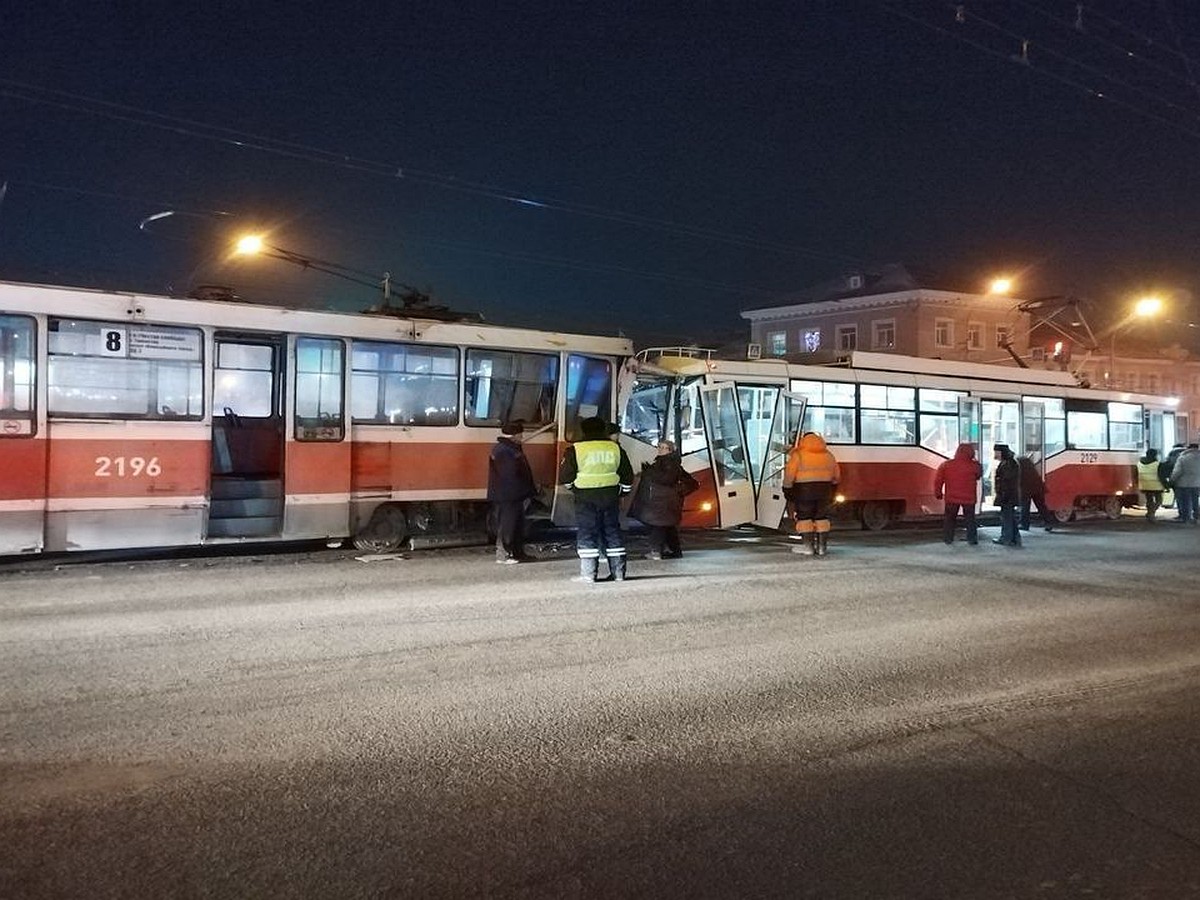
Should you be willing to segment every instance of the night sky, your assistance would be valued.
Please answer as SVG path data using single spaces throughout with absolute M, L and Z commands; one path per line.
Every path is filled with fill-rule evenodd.
M 996 271 L 1018 273 L 1022 296 L 1069 293 L 1089 297 L 1102 313 L 1151 288 L 1178 299 L 1175 317 L 1191 317 L 1183 303 L 1200 284 L 1200 87 L 1200 4 L 1155 0 L 1087 3 L 1078 29 L 1076 2 L 1005 0 L 963 5 L 926 0 L 764 3 L 596 2 L 449 3 L 440 2 L 109 4 L 47 1 L 7 5 L 0 32 L 0 278 L 182 294 L 200 284 L 232 285 L 246 299 L 356 310 L 377 300 L 372 290 L 268 260 L 230 262 L 225 251 L 237 233 L 267 227 L 273 244 L 427 290 L 436 301 L 499 323 L 632 336 L 643 342 L 707 340 L 746 331 L 739 310 L 773 305 L 827 278 L 893 261 L 935 274 L 943 284 L 980 289 Z M 176 212 L 139 229 L 147 215 Z

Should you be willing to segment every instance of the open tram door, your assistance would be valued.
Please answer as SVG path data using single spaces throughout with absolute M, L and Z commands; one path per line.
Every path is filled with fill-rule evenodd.
M 718 502 L 719 523 L 721 527 L 730 527 L 756 521 L 754 488 L 743 425 L 738 404 L 737 387 L 732 381 L 701 386 L 699 390 L 705 430 Z
M 206 538 L 276 537 L 282 535 L 284 502 L 283 483 L 285 338 L 281 334 L 218 332 L 214 335 L 213 408 L 210 504 Z
M 783 492 L 784 475 L 790 451 L 799 443 L 807 400 L 803 395 L 781 390 L 777 396 L 766 453 L 760 473 L 756 524 L 764 528 L 778 529 L 788 501 Z
M 983 464 L 985 460 L 982 443 L 981 412 L 981 403 L 977 397 L 959 397 L 958 405 L 959 443 L 971 444 L 975 448 L 976 460 Z M 984 490 L 982 478 L 977 486 L 977 507 L 982 501 Z
M 1022 442 L 1019 453 L 1029 459 L 1034 465 L 1040 478 L 1045 482 L 1045 408 L 1043 402 L 1024 399 L 1021 406 L 1022 424 L 1021 432 Z

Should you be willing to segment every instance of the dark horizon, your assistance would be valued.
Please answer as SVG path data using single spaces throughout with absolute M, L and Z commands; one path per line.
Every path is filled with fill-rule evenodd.
M 276 245 L 417 288 L 436 302 L 504 324 L 687 341 L 741 333 L 740 310 L 775 305 L 839 274 L 896 262 L 965 290 L 1003 272 L 1018 277 L 1017 297 L 1070 293 L 1091 299 L 1101 319 L 1119 318 L 1126 302 L 1151 290 L 1172 300 L 1171 322 L 1191 321 L 1196 267 L 1200 93 L 1189 78 L 1200 12 L 1147 2 L 1088 5 L 1081 29 L 1033 3 L 989 3 L 956 23 L 952 4 L 908 2 L 719 5 L 700 14 L 680 2 L 633 10 L 602 2 L 574 12 L 547 4 L 511 9 L 372 4 L 352 16 L 333 17 L 316 6 L 285 16 L 271 6 L 106 10 L 40 4 L 15 10 L 0 41 L 0 106 L 8 135 L 0 144 L 0 278 L 182 295 L 201 284 L 229 285 L 249 300 L 350 310 L 379 302 L 372 290 L 274 262 L 231 262 L 224 257 L 235 234 L 267 228 Z

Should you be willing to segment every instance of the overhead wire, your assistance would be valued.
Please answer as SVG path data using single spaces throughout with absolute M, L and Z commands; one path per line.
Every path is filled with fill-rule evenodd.
M 1151 110 L 1143 109 L 1132 103 L 1080 81 L 1035 64 L 1026 57 L 1023 61 L 1018 61 L 1023 67 L 1038 75 L 1058 82 L 1095 99 L 1105 101 L 1143 118 L 1150 119 L 1177 130 L 1190 137 L 1200 139 L 1200 128 L 1193 129 Z M 886 12 L 956 41 L 973 47 L 985 54 L 1000 59 L 1010 65 L 1015 64 L 1012 54 L 997 50 L 983 43 L 954 32 L 885 2 L 881 6 Z M 964 4 L 953 4 L 958 8 Z
M 0 96 L 140 125 L 194 138 L 223 143 L 235 147 L 344 169 L 393 180 L 405 180 L 455 192 L 472 194 L 518 205 L 613 222 L 659 232 L 700 239 L 746 248 L 846 263 L 860 263 L 856 257 L 801 246 L 769 241 L 721 230 L 552 198 L 537 198 L 509 189 L 447 175 L 359 157 L 308 145 L 240 131 L 195 120 L 4 78 L 0 78 Z
M 1193 88 L 1197 85 L 1190 73 L 1184 75 L 1144 55 L 1138 53 L 1121 44 L 1104 37 L 1091 28 L 1079 27 L 1074 23 L 1042 8 L 1042 7 L 1027 0 L 1013 0 L 1017 5 L 1030 10 L 1074 33 L 1083 35 L 1111 49 L 1123 57 L 1136 60 L 1144 65 Z
M 1054 49 L 1047 44 L 1040 43 L 1036 46 L 1043 52 L 1061 60 L 1068 65 L 1089 73 L 1141 96 L 1169 107 L 1197 120 L 1197 125 L 1200 126 L 1200 112 L 1187 109 L 1150 91 L 1137 87 L 1118 77 Z M 1023 62 L 1029 65 L 1028 50 L 1031 42 L 1028 37 L 970 11 L 965 12 L 966 20 L 975 21 L 1021 43 L 1023 47 Z M 956 8 L 956 12 L 962 8 L 962 4 L 947 3 Z

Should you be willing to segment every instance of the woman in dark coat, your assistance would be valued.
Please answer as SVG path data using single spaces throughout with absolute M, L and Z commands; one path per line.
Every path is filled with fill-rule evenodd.
M 639 488 L 636 492 L 629 514 L 648 526 L 649 560 L 681 556 L 678 528 L 682 515 L 684 497 L 698 488 L 696 480 L 682 468 L 681 458 L 672 442 L 665 440 L 658 443 L 658 455 L 652 463 L 644 465 Z

